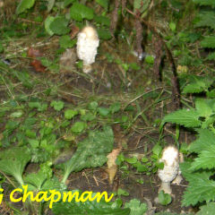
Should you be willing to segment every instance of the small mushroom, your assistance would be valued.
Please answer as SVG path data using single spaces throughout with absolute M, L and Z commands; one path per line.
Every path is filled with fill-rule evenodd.
M 89 73 L 92 69 L 91 64 L 95 62 L 95 58 L 97 53 L 97 49 L 99 45 L 99 40 L 98 35 L 96 31 L 93 27 L 89 26 L 87 26 L 82 29 L 82 31 L 78 34 L 77 47 L 77 54 L 79 59 L 83 60 L 83 72 L 85 73 Z
M 165 148 L 164 148 L 160 162 L 163 162 L 164 164 L 164 168 L 159 170 L 158 171 L 158 176 L 161 180 L 161 186 L 159 190 L 159 193 L 162 189 L 165 193 L 172 194 L 172 190 L 170 186 L 170 183 L 173 182 L 177 184 L 178 184 L 181 182 L 182 178 L 180 174 L 181 174 L 179 167 L 179 162 L 182 162 L 182 154 L 180 154 L 177 148 L 173 146 L 169 146 Z

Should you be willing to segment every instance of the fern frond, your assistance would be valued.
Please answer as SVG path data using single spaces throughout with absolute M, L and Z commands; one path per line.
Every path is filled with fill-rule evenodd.
M 201 46 L 204 48 L 215 48 L 215 36 L 208 36 L 210 37 L 205 37 L 201 42 Z
M 215 1 L 213 0 L 193 0 L 193 2 L 202 6 L 208 6 L 215 7 Z
M 206 12 L 205 10 L 204 12 L 202 12 L 198 15 L 197 16 L 198 20 L 200 20 L 196 23 L 195 27 L 209 27 L 213 29 L 215 29 L 215 13 L 211 11 Z

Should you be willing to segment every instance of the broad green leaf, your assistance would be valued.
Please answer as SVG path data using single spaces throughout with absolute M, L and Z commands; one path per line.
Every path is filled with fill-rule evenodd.
M 213 113 L 213 105 L 215 102 L 215 100 L 210 100 L 202 99 L 198 98 L 195 102 L 196 109 L 199 113 L 201 116 L 208 117 Z
M 64 7 L 66 7 L 75 1 L 76 0 L 64 0 Z
M 215 1 L 213 0 L 193 0 L 193 2 L 198 4 L 201 5 L 215 7 Z
M 83 19 L 92 20 L 94 16 L 94 12 L 93 9 L 90 8 L 82 4 L 78 3 L 74 3 L 70 9 L 70 17 L 75 20 L 78 21 L 82 21 Z
M 100 202 L 94 201 L 78 202 L 74 201 L 70 202 L 60 202 L 53 204 L 53 208 L 52 210 L 54 214 L 55 215 L 60 215 L 64 214 L 69 215 L 82 215 L 86 214 L 93 215 L 128 215 L 130 214 L 130 210 L 129 208 L 123 209 L 119 206 L 113 202 L 105 202 L 103 198 L 102 198 Z M 82 193 L 78 194 L 81 195 L 81 194 Z
M 96 102 L 91 102 L 88 106 L 89 110 L 93 110 L 94 111 L 97 109 L 98 105 L 98 103 Z
M 133 164 L 137 163 L 138 160 L 137 157 L 133 156 L 135 157 L 127 158 L 125 158 L 125 161 L 131 164 Z
M 80 142 L 78 144 L 76 152 L 72 157 L 64 166 L 65 171 L 64 176 L 62 182 L 65 183 L 69 175 L 72 171 L 79 171 L 85 168 L 89 168 L 101 166 L 107 161 L 107 153 L 110 153 L 112 149 L 113 145 L 114 138 L 113 137 L 113 132 L 111 128 L 109 127 L 105 127 L 104 126 L 103 131 L 90 131 L 88 138 L 87 138 Z
M 18 5 L 16 9 L 16 13 L 19 14 L 23 12 L 28 9 L 32 8 L 34 6 L 35 2 L 35 0 L 21 0 Z
M 60 111 L 61 110 L 64 108 L 64 102 L 60 101 L 52 101 L 51 103 L 51 107 L 53 107 L 56 111 Z
M 52 32 L 58 35 L 61 35 L 69 33 L 70 29 L 68 27 L 68 23 L 69 23 L 67 19 L 63 17 L 62 17 L 58 16 L 60 17 L 55 17 L 53 21 L 52 20 L 49 27 Z
M 76 40 L 71 40 L 71 39 L 69 35 L 63 35 L 62 38 L 61 36 L 59 41 L 60 43 L 60 47 L 62 48 L 66 48 L 64 49 L 68 48 L 71 48 L 75 46 L 76 44 Z
M 112 104 L 109 109 L 110 109 L 110 110 L 112 114 L 120 111 L 121 105 L 119 102 L 115 102 L 117 103 Z
M 100 39 L 104 40 L 108 40 L 112 38 L 112 36 L 109 30 L 104 29 L 100 28 L 98 30 L 97 28 L 98 35 Z
M 208 147 L 203 151 L 201 151 L 197 158 L 194 160 L 191 166 L 191 170 L 204 169 L 214 169 L 215 167 L 215 161 L 214 163 L 215 157 L 215 144 L 212 146 Z
M 193 176 L 192 180 L 189 180 L 189 185 L 184 194 L 183 197 L 182 205 L 184 206 L 195 205 L 199 202 L 200 203 L 207 201 L 207 202 L 215 200 L 215 194 L 214 196 L 215 190 L 215 182 L 211 180 L 209 180 L 210 175 L 207 174 L 209 173 L 203 172 L 199 173 L 193 173 L 192 172 Z
M 147 209 L 147 205 L 145 203 L 141 203 L 140 200 L 136 199 L 131 199 L 129 203 L 125 203 L 125 207 L 128 208 L 130 208 L 131 212 L 130 211 L 130 215 L 142 215 L 146 213 Z
M 24 180 L 25 180 L 26 183 L 31 185 L 35 187 L 34 188 L 40 191 L 42 187 L 42 186 L 47 179 L 46 173 L 45 175 L 42 171 L 40 171 L 36 173 L 31 173 L 26 176 Z
M 112 22 L 109 20 L 111 19 L 105 16 L 95 16 L 94 19 L 95 22 L 102 25 L 110 27 L 108 26 L 110 26 L 110 22 Z
M 46 32 L 51 36 L 55 34 L 54 33 L 50 28 L 51 23 L 53 22 L 55 18 L 51 16 L 48 16 L 45 21 L 44 24 Z
M 52 9 L 55 3 L 55 0 L 48 0 L 47 10 L 49 13 Z
M 85 122 L 77 122 L 72 126 L 71 131 L 75 133 L 80 133 L 84 131 L 84 130 L 87 126 Z
M 147 55 L 145 58 L 145 62 L 148 64 L 154 64 L 154 57 L 150 55 Z
M 73 110 L 69 109 L 64 112 L 64 116 L 66 119 L 70 119 L 74 118 L 74 116 L 78 115 L 78 111 L 77 110 Z
M 84 121 L 91 121 L 95 119 L 97 117 L 95 115 L 91 113 L 86 113 L 88 114 L 82 115 L 80 119 Z
M 23 114 L 23 112 L 21 111 L 16 111 L 18 112 L 14 112 L 10 114 L 10 118 L 20 118 Z
M 100 5 L 107 11 L 108 10 L 109 0 L 96 0 L 96 2 Z
M 32 148 L 36 148 L 39 147 L 39 141 L 35 139 L 29 139 L 28 141 Z
M 170 195 L 165 193 L 164 192 L 163 190 L 159 192 L 158 196 L 159 202 L 160 204 L 165 206 L 170 204 L 172 201 L 172 199 Z
M 210 86 L 212 85 L 213 81 L 213 79 L 212 78 L 204 77 L 200 77 L 194 76 L 188 85 L 184 87 L 183 92 L 184 93 L 198 93 L 202 92 L 207 91 Z
M 119 188 L 117 191 L 117 194 L 119 197 L 124 196 L 129 196 L 129 192 L 123 189 Z
M 98 112 L 101 116 L 105 116 L 104 117 L 108 115 L 110 112 L 109 108 L 101 107 L 98 108 Z
M 201 116 L 198 112 L 194 110 L 190 110 L 182 109 L 169 114 L 165 116 L 162 122 L 162 124 L 166 123 L 167 122 L 175 123 L 186 127 L 199 127 L 201 124 L 200 120 L 199 122 L 199 117 Z
M 210 215 L 215 214 L 215 203 L 213 202 L 211 202 L 205 205 L 200 207 L 200 211 L 197 212 L 196 215 Z
M 0 152 L 0 170 L 6 174 L 13 176 L 19 183 L 21 185 L 23 185 L 24 182 L 23 181 L 22 175 L 24 171 L 26 164 L 31 160 L 31 156 L 29 151 L 28 148 L 24 147 L 19 147 L 21 148 L 15 147 L 14 148 L 8 149 Z

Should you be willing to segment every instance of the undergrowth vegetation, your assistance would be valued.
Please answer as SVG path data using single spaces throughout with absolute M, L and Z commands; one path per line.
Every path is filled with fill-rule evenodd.
M 214 35 L 215 25 L 214 0 L 133 0 L 112 1 L 108 0 L 0 0 L 1 23 L 0 48 L 0 192 L 0 214 L 52 214 L 56 215 L 83 214 L 140 215 L 164 214 L 215 214 L 215 183 L 214 179 L 215 169 L 215 94 L 214 81 L 215 39 Z M 158 169 L 163 169 L 165 164 L 160 161 L 163 149 L 169 145 L 174 145 L 184 157 L 184 162 L 180 163 L 183 180 L 183 184 L 175 185 L 173 196 L 158 190 L 160 182 L 156 176 Z M 83 73 L 83 62 L 77 59 L 76 52 L 77 34 L 86 25 L 92 25 L 98 33 L 100 45 L 92 73 L 87 74 Z M 109 196 L 114 195 L 113 199 L 108 203 L 104 197 L 99 201 L 89 201 L 86 196 L 83 202 L 65 199 L 59 195 L 67 191 L 78 192 L 81 196 L 86 190 L 94 197 L 98 192 L 107 191 Z M 23 201 L 26 185 L 29 192 L 38 197 L 36 202 L 28 197 Z M 16 188 L 20 189 L 13 195 L 17 201 L 11 201 L 10 194 Z M 53 192 L 57 192 L 53 199 Z

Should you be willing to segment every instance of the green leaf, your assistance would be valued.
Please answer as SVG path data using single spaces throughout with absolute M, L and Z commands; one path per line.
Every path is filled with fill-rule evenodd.
M 53 208 L 52 210 L 54 214 L 55 215 L 60 215 L 64 214 L 71 215 L 82 215 L 86 214 L 93 215 L 129 215 L 130 213 L 130 209 L 128 208 L 124 209 L 120 208 L 120 206 L 114 202 L 108 202 L 108 203 L 102 198 L 100 202 L 94 201 L 78 202 L 74 201 L 70 202 L 60 202 L 53 204 Z
M 215 3 L 214 0 L 193 0 L 193 2 L 198 4 L 201 5 L 215 7 Z
M 47 12 L 50 12 L 52 9 L 55 3 L 55 0 L 49 0 L 48 3 L 47 8 Z
M 170 195 L 165 193 L 164 192 L 163 190 L 159 192 L 158 196 L 159 202 L 160 204 L 165 206 L 170 204 L 172 201 L 172 199 Z
M 94 12 L 93 9 L 90 8 L 82 4 L 76 3 L 74 3 L 70 9 L 70 17 L 75 20 L 78 21 L 82 21 L 83 19 L 92 20 L 94 16 Z
M 153 148 L 153 150 L 152 148 L 153 154 L 154 154 L 158 156 L 160 155 L 163 149 L 159 144 L 156 144 Z
M 59 40 L 61 48 L 66 48 L 64 49 L 68 48 L 71 48 L 75 46 L 76 44 L 76 40 L 71 40 L 70 36 L 68 35 L 62 35 L 64 36 L 60 37 L 60 40 Z
M 35 0 L 21 0 L 18 5 L 16 9 L 16 13 L 19 14 L 23 12 L 28 9 L 32 8 L 34 6 L 35 2 Z
M 91 102 L 88 106 L 89 110 L 95 111 L 97 109 L 98 105 L 98 103 L 94 101 L 95 102 Z
M 19 183 L 21 185 L 23 185 L 24 184 L 22 176 L 23 173 L 26 165 L 31 159 L 31 156 L 29 151 L 28 148 L 24 147 L 19 147 L 21 148 L 15 147 L 14 148 L 8 149 L 0 152 L 0 170 L 6 174 L 13 176 Z
M 91 113 L 86 113 L 88 114 L 82 115 L 80 119 L 84 121 L 91 121 L 95 119 L 97 117 L 95 115 Z
M 105 16 L 95 16 L 94 19 L 95 22 L 102 25 L 110 27 L 108 26 L 110 26 L 110 22 L 112 22 L 109 20 L 111 19 Z
M 28 105 L 30 108 L 35 108 L 39 111 L 42 112 L 46 110 L 47 110 L 48 104 L 47 103 L 35 102 L 29 102 Z
M 130 215 L 142 215 L 146 213 L 147 209 L 147 205 L 144 203 L 141 204 L 140 200 L 136 199 L 131 199 L 129 203 L 125 203 L 125 207 L 128 208 L 132 209 L 131 210 Z
M 104 29 L 100 28 L 98 30 L 97 28 L 98 35 L 100 39 L 104 40 L 108 40 L 112 38 L 112 36 L 109 30 L 108 29 Z
M 162 122 L 162 124 L 166 123 L 167 122 L 175 123 L 186 127 L 199 127 L 201 124 L 200 120 L 199 122 L 199 117 L 201 116 L 198 112 L 194 110 L 190 110 L 182 109 L 169 114 L 165 116 Z
M 121 197 L 122 196 L 129 196 L 129 192 L 123 189 L 119 188 L 117 191 L 117 195 Z
M 148 64 L 154 64 L 154 57 L 150 55 L 147 55 L 145 58 L 145 62 Z
M 135 157 L 127 158 L 125 158 L 125 161 L 131 164 L 133 164 L 137 163 L 138 160 L 137 157 L 133 156 Z
M 209 99 L 203 99 L 197 98 L 199 99 L 196 99 L 195 103 L 196 109 L 199 113 L 201 116 L 208 117 L 213 113 L 213 106 L 215 102 L 215 100 Z
M 189 149 L 190 152 L 200 153 L 205 150 L 209 150 L 207 149 L 209 148 L 215 144 L 215 135 L 210 130 L 206 129 L 197 129 L 199 138 L 190 144 Z
M 85 168 L 89 168 L 101 166 L 107 161 L 107 156 L 106 158 L 107 153 L 111 152 L 113 145 L 114 140 L 113 136 L 113 132 L 111 128 L 109 127 L 105 127 L 104 126 L 103 131 L 90 131 L 89 136 L 89 137 L 79 143 L 76 152 L 73 156 L 64 166 L 65 171 L 64 176 L 62 182 L 66 182 L 67 178 L 72 171 L 79 171 Z
M 65 17 L 62 17 L 58 16 L 60 17 L 55 17 L 53 21 L 52 20 L 49 27 L 50 29 L 54 34 L 61 35 L 69 33 L 70 29 L 67 27 L 69 22 Z
M 207 201 L 207 202 L 215 200 L 215 194 L 214 196 L 215 190 L 215 182 L 211 180 L 209 180 L 209 177 L 214 173 L 210 173 L 203 172 L 199 173 L 191 173 L 193 174 L 189 176 L 189 185 L 184 194 L 183 197 L 182 205 L 184 206 L 195 205 L 199 202 L 200 203 Z M 183 169 L 182 172 L 183 174 Z
M 184 90 L 183 88 L 183 93 L 198 93 L 202 92 L 207 91 L 210 86 L 212 85 L 213 81 L 214 80 L 208 77 L 199 77 L 195 76 L 187 86 L 185 86 Z
M 61 110 L 64 108 L 64 102 L 60 101 L 52 101 L 51 103 L 51 107 L 53 107 L 56 111 L 60 111 Z
M 75 133 L 80 133 L 84 131 L 84 130 L 87 126 L 85 122 L 77 122 L 72 126 L 71 131 Z
M 51 23 L 55 20 L 55 18 L 51 16 L 48 16 L 45 21 L 44 24 L 46 32 L 51 36 L 55 34 L 54 33 L 51 29 L 50 27 Z
M 78 115 L 79 112 L 77 110 L 73 110 L 69 109 L 64 112 L 64 116 L 66 119 L 70 119 L 74 118 L 74 116 Z
M 210 215 L 215 214 L 215 203 L 213 202 L 211 202 L 206 205 L 200 207 L 200 211 L 197 212 L 196 215 Z
M 215 161 L 214 163 L 215 157 L 215 143 L 214 141 L 214 145 L 209 147 L 207 147 L 207 149 L 203 151 L 200 151 L 202 152 L 198 155 L 198 159 L 197 157 L 193 162 L 191 166 L 191 170 L 204 169 L 214 169 L 215 167 Z M 215 136 L 214 137 L 215 139 Z
M 29 139 L 28 141 L 32 148 L 36 148 L 39 147 L 39 141 L 35 139 Z
M 31 185 L 35 187 L 34 188 L 40 191 L 42 188 L 42 186 L 47 179 L 47 176 L 41 171 L 40 171 L 36 173 L 32 173 L 28 174 L 25 178 L 25 181 L 26 183 Z
M 112 104 L 109 109 L 110 110 L 112 114 L 120 111 L 121 105 L 119 102 L 115 102 L 117 103 Z
M 109 0 L 96 0 L 96 2 L 100 5 L 107 11 L 108 10 Z
M 98 108 L 98 112 L 101 116 L 105 116 L 104 117 L 108 115 L 110 112 L 109 108 L 101 107 Z
M 75 1 L 76 0 L 64 0 L 64 7 L 66 7 Z
M 10 118 L 20 118 L 23 114 L 23 112 L 21 111 L 16 111 L 18 112 L 14 112 L 10 114 Z
M 170 30 L 173 32 L 175 32 L 176 28 L 176 24 L 173 22 L 172 21 L 169 25 Z

